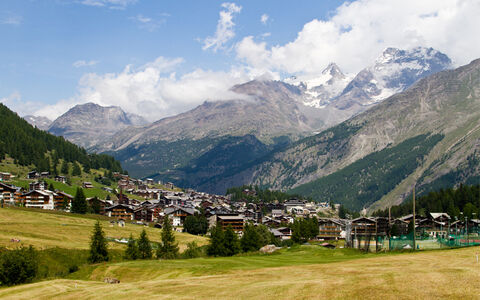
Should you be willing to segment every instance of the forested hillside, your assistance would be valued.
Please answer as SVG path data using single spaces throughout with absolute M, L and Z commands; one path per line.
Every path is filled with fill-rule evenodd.
M 472 218 L 479 218 L 480 212 L 480 185 L 470 186 L 461 185 L 457 188 L 440 189 L 439 191 L 431 192 L 416 199 L 416 212 L 422 216 L 424 216 L 428 213 L 445 212 L 449 214 L 453 222 L 455 217 L 459 218 L 462 217 L 461 212 L 463 213 L 463 217 Z M 391 216 L 394 218 L 400 217 L 412 213 L 412 196 L 411 198 L 400 205 L 391 207 Z M 373 212 L 375 216 L 388 216 L 388 209 Z
M 316 200 L 333 201 L 345 205 L 348 209 L 359 210 L 370 205 L 379 200 L 403 180 L 420 165 L 424 158 L 430 151 L 443 137 L 442 135 L 421 135 L 409 139 L 393 147 L 388 147 L 380 151 L 372 153 L 348 166 L 334 173 L 298 187 L 290 191 L 311 197 Z
M 89 154 L 82 148 L 72 143 L 65 141 L 62 137 L 58 137 L 33 127 L 26 121 L 2 104 L 0 104 L 0 160 L 4 159 L 6 154 L 13 158 L 17 164 L 24 166 L 35 164 L 37 171 L 50 171 L 54 165 L 58 163 L 59 159 L 69 162 L 78 162 L 82 164 L 85 170 L 104 168 L 111 171 L 123 171 L 120 163 L 110 156 L 106 155 Z

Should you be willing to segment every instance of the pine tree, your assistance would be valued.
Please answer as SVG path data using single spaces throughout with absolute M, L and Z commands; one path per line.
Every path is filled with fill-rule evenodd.
M 216 226 L 212 227 L 210 231 L 210 243 L 208 246 L 207 250 L 207 254 L 210 256 L 225 256 L 226 254 L 224 232 L 221 227 L 222 226 Z
M 161 237 L 162 242 L 159 246 L 157 250 L 157 258 L 168 259 L 173 259 L 177 257 L 179 250 L 178 246 L 175 242 L 175 238 L 170 221 L 168 216 L 165 216 L 162 226 L 162 230 Z
M 79 164 L 77 163 L 79 162 L 74 162 L 73 165 L 72 176 L 81 176 L 81 168 Z
M 107 243 L 106 238 L 105 240 L 105 235 L 102 229 L 99 220 L 95 224 L 94 229 L 92 233 L 90 247 L 90 255 L 88 259 L 90 263 L 96 263 L 109 260 L 108 254 Z
M 262 245 L 261 244 L 260 236 L 253 225 L 247 223 L 244 228 L 243 237 L 242 235 L 241 242 L 241 246 L 243 251 L 245 252 L 256 251 L 260 249 Z
M 231 225 L 229 225 L 226 230 L 224 235 L 225 247 L 226 253 L 225 251 L 226 256 L 232 256 L 239 253 L 241 249 L 240 250 L 240 245 L 237 234 L 234 231 Z
M 96 195 L 92 200 L 92 204 L 91 208 L 93 213 L 96 214 L 100 214 L 101 207 L 100 205 L 100 201 Z
M 135 260 L 139 257 L 139 250 L 137 244 L 131 233 L 127 246 L 127 247 L 125 251 L 125 257 L 126 259 Z
M 48 187 L 48 190 L 52 191 L 56 191 L 55 190 L 53 183 L 50 183 Z
M 71 212 L 74 213 L 84 214 L 86 213 L 88 208 L 87 205 L 86 199 L 84 194 L 83 189 L 82 189 L 78 187 L 76 193 L 76 194 L 72 202 Z
M 65 160 L 63 160 L 61 167 L 61 173 L 65 175 L 68 175 L 69 174 L 69 170 L 67 161 Z
M 137 256 L 141 259 L 151 259 L 152 257 L 152 249 L 147 235 L 145 229 L 141 232 L 138 242 L 138 248 L 139 256 Z

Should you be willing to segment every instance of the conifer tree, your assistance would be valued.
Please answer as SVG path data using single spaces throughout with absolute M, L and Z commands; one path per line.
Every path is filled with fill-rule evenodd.
M 65 175 L 68 175 L 69 174 L 69 170 L 67 161 L 65 160 L 63 160 L 61 167 L 61 173 Z
M 239 253 L 240 251 L 240 245 L 237 234 L 236 234 L 231 225 L 229 225 L 225 231 L 224 237 L 225 253 L 226 256 L 232 256 Z
M 224 232 L 221 227 L 222 226 L 215 225 L 217 226 L 212 227 L 210 231 L 210 243 L 208 246 L 207 250 L 207 254 L 210 256 L 225 256 L 226 254 Z
M 138 242 L 138 250 L 139 256 L 137 256 L 141 259 L 151 259 L 152 257 L 152 249 L 147 235 L 145 229 L 141 232 Z
M 78 187 L 76 193 L 76 194 L 72 202 L 71 212 L 74 213 L 85 214 L 87 211 L 87 204 L 86 199 L 84 194 L 83 189 L 82 189 Z
M 100 201 L 96 195 L 92 200 L 92 204 L 91 209 L 94 214 L 100 214 L 101 207 L 100 205 Z
M 92 263 L 96 263 L 109 260 L 108 254 L 107 243 L 106 238 L 105 240 L 105 235 L 102 229 L 99 220 L 95 224 L 94 229 L 92 233 L 90 247 L 90 254 L 88 260 Z
M 125 251 L 125 257 L 126 259 L 135 260 L 139 257 L 139 250 L 137 244 L 131 233 L 127 246 L 127 247 Z
M 74 162 L 73 165 L 72 176 L 81 176 L 81 168 L 79 164 L 77 163 L 79 162 Z
M 255 251 L 259 250 L 261 247 L 261 240 L 259 235 L 254 226 L 254 225 L 250 224 L 246 224 L 244 228 L 243 237 L 242 235 L 241 241 L 241 245 L 242 249 L 244 252 Z
M 161 237 L 162 242 L 159 246 L 157 250 L 157 258 L 168 259 L 173 259 L 177 257 L 179 250 L 178 246 L 175 242 L 175 238 L 170 221 L 168 216 L 165 216 L 162 226 L 162 230 Z

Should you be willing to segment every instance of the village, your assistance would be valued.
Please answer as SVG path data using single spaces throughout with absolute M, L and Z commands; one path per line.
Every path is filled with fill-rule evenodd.
M 344 241 L 343 246 L 373 251 L 408 249 L 429 249 L 440 248 L 465 241 L 459 241 L 454 237 L 479 228 L 480 222 L 478 218 L 453 219 L 446 212 L 430 213 L 424 216 L 410 214 L 396 219 L 381 217 L 367 217 L 363 211 L 361 217 L 353 218 L 348 213 L 345 219 L 338 218 L 338 204 L 332 206 L 328 202 L 319 203 L 293 198 L 283 202 L 254 203 L 243 200 L 231 201 L 231 195 L 216 195 L 199 192 L 191 189 L 175 190 L 173 183 L 165 183 L 166 189 L 156 188 L 153 179 L 142 180 L 133 178 L 116 172 L 114 176 L 117 181 L 117 189 L 103 188 L 116 194 L 116 200 L 87 198 L 87 203 L 92 206 L 92 201 L 99 201 L 99 214 L 109 217 L 112 221 L 121 224 L 129 222 L 160 227 L 165 216 L 169 217 L 175 230 L 183 232 L 184 222 L 188 216 L 202 215 L 207 219 L 209 228 L 217 224 L 225 229 L 230 225 L 236 233 L 241 236 L 246 222 L 267 226 L 274 237 L 281 241 L 289 240 L 292 236 L 291 226 L 295 219 L 310 218 L 318 218 L 318 233 L 316 240 L 325 242 L 325 246 L 335 247 L 330 242 Z M 3 205 L 50 210 L 60 210 L 69 212 L 74 196 L 59 190 L 51 191 L 42 179 L 50 177 L 48 172 L 40 173 L 33 171 L 26 176 L 30 181 L 28 190 L 8 183 L 12 175 L 4 172 L 0 173 L 0 200 Z M 415 220 L 416 244 L 412 243 L 413 235 L 407 236 L 411 231 L 411 223 Z M 56 181 L 66 183 L 66 176 L 51 176 Z M 248 196 L 256 195 L 254 190 L 245 189 L 241 192 Z M 473 244 L 480 242 L 476 232 L 469 243 Z M 87 189 L 94 187 L 90 182 L 83 182 L 82 188 Z M 128 194 L 139 196 L 144 200 L 129 199 Z

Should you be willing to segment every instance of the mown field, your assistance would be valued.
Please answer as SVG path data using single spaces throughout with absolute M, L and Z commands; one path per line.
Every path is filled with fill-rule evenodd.
M 67 213 L 51 212 L 39 210 L 14 208 L 7 207 L 0 210 L 0 247 L 15 248 L 20 244 L 11 242 L 11 238 L 20 239 L 22 244 L 27 246 L 32 245 L 38 249 L 42 249 L 56 247 L 67 249 L 88 249 L 92 230 L 95 222 L 99 219 L 107 237 L 112 238 L 127 238 L 132 234 L 137 239 L 141 231 L 145 228 L 151 241 L 159 242 L 161 230 L 156 228 L 142 226 L 126 223 L 125 227 L 112 226 L 108 218 L 95 215 L 76 215 Z M 200 245 L 204 245 L 208 242 L 207 238 L 194 236 L 189 234 L 180 233 L 176 233 L 176 239 L 179 244 L 181 250 L 185 248 L 188 242 L 195 241 Z M 112 249 L 124 249 L 125 245 L 111 242 L 108 246 Z
M 298 246 L 288 250 L 284 249 L 279 254 L 267 255 L 258 255 L 224 258 L 202 258 L 186 260 L 164 261 L 138 261 L 97 265 L 84 268 L 73 274 L 67 279 L 59 279 L 0 289 L 0 298 L 11 299 L 165 299 L 480 299 L 480 264 L 476 263 L 475 254 L 479 252 L 479 248 L 468 248 L 415 253 L 367 255 L 348 250 L 330 250 L 315 246 Z M 120 284 L 107 284 L 100 281 L 107 276 L 112 276 L 121 280 Z

